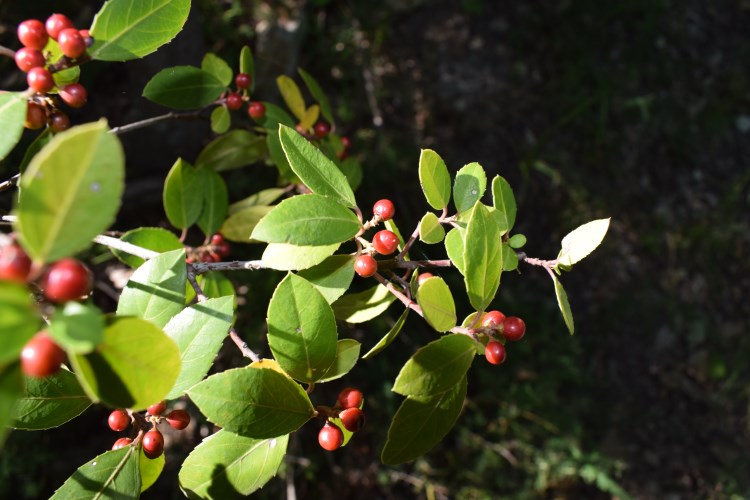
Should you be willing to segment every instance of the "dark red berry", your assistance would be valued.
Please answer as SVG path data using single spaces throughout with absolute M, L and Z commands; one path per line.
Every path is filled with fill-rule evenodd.
M 34 67 L 29 70 L 27 74 L 27 82 L 30 88 L 36 92 L 43 94 L 47 93 L 54 87 L 55 83 L 51 73 L 45 67 Z
M 112 450 L 116 450 L 122 448 L 131 444 L 132 443 L 132 439 L 125 437 L 124 437 L 115 441 L 115 442 L 112 447 Z
M 65 258 L 55 263 L 50 267 L 45 276 L 42 284 L 44 296 L 49 300 L 53 302 L 60 303 L 78 299 L 86 295 L 91 291 L 92 285 L 92 278 L 90 272 L 82 263 L 75 259 L 71 258 Z
M 328 123 L 320 121 L 315 124 L 313 130 L 316 137 L 321 138 L 327 136 L 330 132 L 330 126 Z
M 20 23 L 17 29 L 18 40 L 25 46 L 32 49 L 41 50 L 46 46 L 48 39 L 48 35 L 42 22 L 35 19 L 30 19 Z
M 64 29 L 73 28 L 73 24 L 71 20 L 66 16 L 62 14 L 57 13 L 52 15 L 47 19 L 45 24 L 46 30 L 50 37 L 55 40 L 58 40 L 59 33 Z
M 65 359 L 65 352 L 43 331 L 36 334 L 24 347 L 21 353 L 21 368 L 23 373 L 28 376 L 40 378 L 49 376 L 60 370 L 62 364 Z
M 225 103 L 228 109 L 232 111 L 237 111 L 242 107 L 243 101 L 241 96 L 237 93 L 230 93 L 226 96 Z
M 24 47 L 16 51 L 15 56 L 15 61 L 17 65 L 23 72 L 27 72 L 33 68 L 38 67 L 43 67 L 46 62 L 44 56 L 40 50 Z
M 240 73 L 235 76 L 235 83 L 238 89 L 245 89 L 249 88 L 252 82 L 251 75 L 244 73 Z
M 337 403 L 342 409 L 355 408 L 359 408 L 363 401 L 363 396 L 362 392 L 357 389 L 351 387 L 347 387 L 340 392 L 338 396 Z
M 377 262 L 372 256 L 368 255 L 360 255 L 355 259 L 354 266 L 354 270 L 359 276 L 367 278 L 373 276 L 377 271 L 378 267 Z
M 154 459 L 158 457 L 163 453 L 164 447 L 164 437 L 158 429 L 153 428 L 143 435 L 142 442 L 143 451 L 147 458 Z
M 153 416 L 158 416 L 162 414 L 166 409 L 166 403 L 165 401 L 161 401 L 159 402 L 154 404 L 148 407 L 147 410 L 148 413 Z
M 24 124 L 26 128 L 34 130 L 41 128 L 47 124 L 47 117 L 46 112 L 42 106 L 33 102 L 29 101 L 27 105 L 27 116 Z
M 351 141 L 348 137 L 344 136 L 340 138 L 344 150 L 346 150 L 350 149 L 351 145 Z
M 518 341 L 525 335 L 525 322 L 520 318 L 512 316 L 504 319 L 503 324 L 502 334 L 504 338 L 510 341 Z
M 131 418 L 125 410 L 121 409 L 118 409 L 111 412 L 108 418 L 108 424 L 110 428 L 114 431 L 118 432 L 123 431 L 128 428 L 131 422 Z
M 338 415 L 344 427 L 351 432 L 358 432 L 364 425 L 365 421 L 364 412 L 358 408 L 352 407 L 344 410 Z
M 417 282 L 420 287 L 423 283 L 423 282 L 430 278 L 434 277 L 434 275 L 428 272 L 424 272 L 426 273 L 420 273 L 417 279 Z
M 492 341 L 488 342 L 485 348 L 485 356 L 488 362 L 495 365 L 498 365 L 504 362 L 506 358 L 506 350 L 503 344 L 497 341 Z
M 61 132 L 70 128 L 71 123 L 69 117 L 64 113 L 58 110 L 58 111 L 53 112 L 49 119 L 49 125 L 51 130 L 56 133 Z
M 375 251 L 383 255 L 389 255 L 395 251 L 398 247 L 399 241 L 398 236 L 394 233 L 388 230 L 381 230 L 374 235 L 372 241 L 372 245 Z
M 333 451 L 340 447 L 343 443 L 344 438 L 343 433 L 338 427 L 327 422 L 320 431 L 318 438 L 320 446 L 327 451 Z
M 73 83 L 65 86 L 61 89 L 59 94 L 62 100 L 68 105 L 73 108 L 79 108 L 84 106 L 87 101 L 87 92 L 84 86 L 78 83 Z
M 59 32 L 57 40 L 61 51 L 67 57 L 75 59 L 80 57 L 86 52 L 87 46 L 86 42 L 77 29 L 73 28 L 65 28 Z
M 166 419 L 170 426 L 177 430 L 182 430 L 186 428 L 189 424 L 191 419 L 187 411 L 180 409 L 176 409 L 167 414 Z
M 31 270 L 32 263 L 30 259 L 23 249 L 15 242 L 0 248 L 0 280 L 12 281 L 20 283 L 25 283 Z
M 506 316 L 501 312 L 496 310 L 492 310 L 485 313 L 482 318 L 481 322 L 481 326 L 485 328 L 492 329 L 497 329 L 503 322 Z
M 380 220 L 386 221 L 392 219 L 395 213 L 395 207 L 392 201 L 388 199 L 382 199 L 373 204 L 373 214 L 379 216 Z
M 222 234 L 218 233 L 216 233 L 212 235 L 210 239 L 210 243 L 214 245 L 218 245 L 225 242 L 225 239 Z
M 261 120 L 264 116 L 266 111 L 265 107 L 262 102 L 254 101 L 249 103 L 248 109 L 248 113 L 250 117 L 256 120 Z
M 215 250 L 216 254 L 220 257 L 226 257 L 230 254 L 231 250 L 231 248 L 229 244 L 225 242 L 215 245 Z

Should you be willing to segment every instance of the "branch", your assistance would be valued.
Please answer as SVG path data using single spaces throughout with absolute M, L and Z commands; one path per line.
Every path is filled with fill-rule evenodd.
M 146 260 L 153 258 L 159 255 L 159 253 L 142 247 L 137 246 L 119 239 L 104 235 L 98 235 L 92 240 L 95 242 L 108 247 L 113 248 Z
M 18 181 L 20 178 L 20 174 L 15 175 L 9 179 L 0 183 L 0 191 L 3 191 L 8 189 L 17 185 Z
M 170 112 L 159 116 L 153 117 L 125 125 L 110 129 L 110 133 L 118 134 L 122 134 L 150 126 L 163 121 L 174 120 L 182 120 L 201 119 L 205 118 L 201 114 L 202 110 L 182 113 Z
M 234 328 L 230 328 L 229 333 L 230 337 L 240 350 L 244 356 L 254 361 L 260 361 L 260 357 L 253 351 L 249 347 L 247 343 L 242 340 L 237 332 Z
M 15 59 L 15 53 L 16 52 L 11 49 L 4 46 L 0 46 L 0 55 L 4 56 Z
M 196 263 L 192 264 L 195 274 L 198 275 L 211 271 L 225 271 L 248 270 L 253 270 L 268 269 L 261 260 L 252 260 L 250 261 L 236 261 L 226 262 L 204 263 Z

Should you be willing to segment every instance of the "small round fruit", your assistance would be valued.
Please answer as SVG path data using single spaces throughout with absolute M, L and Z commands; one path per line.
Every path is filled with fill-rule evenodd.
M 372 243 L 373 248 L 379 253 L 383 255 L 390 255 L 398 248 L 399 240 L 396 234 L 388 230 L 380 230 L 373 236 Z
M 24 347 L 21 353 L 21 368 L 23 373 L 30 377 L 42 378 L 49 376 L 59 371 L 65 358 L 65 352 L 43 331 L 36 334 Z
M 238 89 L 245 89 L 249 88 L 252 82 L 251 75 L 244 73 L 240 73 L 235 76 L 235 84 Z
M 496 310 L 492 310 L 485 313 L 482 318 L 481 322 L 481 326 L 485 328 L 492 329 L 496 329 L 502 324 L 505 319 L 505 315 L 501 312 Z
M 314 135 L 319 138 L 322 138 L 326 136 L 330 133 L 330 125 L 325 122 L 319 121 L 313 126 Z
M 232 92 L 227 95 L 225 101 L 227 108 L 231 111 L 236 111 L 241 109 L 243 102 L 242 97 L 237 93 Z
M 189 424 L 191 419 L 187 411 L 181 409 L 173 410 L 166 415 L 166 420 L 170 426 L 177 430 L 182 430 L 186 428 Z
M 12 281 L 20 283 L 25 283 L 31 270 L 32 263 L 30 259 L 23 249 L 15 242 L 0 248 L 0 280 Z
M 502 334 L 504 338 L 510 341 L 518 341 L 524 336 L 525 332 L 525 324 L 522 319 L 517 317 L 512 316 L 506 318 L 503 322 Z
M 362 392 L 357 389 L 351 387 L 347 387 L 340 392 L 338 396 L 337 402 L 339 406 L 343 409 L 354 408 L 359 408 L 363 401 L 363 396 Z
M 47 117 L 46 112 L 43 107 L 36 103 L 29 101 L 27 105 L 27 113 L 24 126 L 29 129 L 34 130 L 41 128 L 47 124 Z
M 345 151 L 346 150 L 350 149 L 351 145 L 351 141 L 349 137 L 344 136 L 340 138 L 343 147 Z
M 66 16 L 62 14 L 56 13 L 48 18 L 45 23 L 46 30 L 50 37 L 55 40 L 58 40 L 59 33 L 64 29 L 73 28 L 73 24 L 71 20 Z
M 78 31 L 86 43 L 87 47 L 91 47 L 92 46 L 94 42 L 94 38 L 90 35 L 90 31 L 86 29 L 83 29 Z
M 248 112 L 249 116 L 255 120 L 261 120 L 265 115 L 266 109 L 262 102 L 254 101 L 249 104 L 248 108 Z
M 215 251 L 218 256 L 222 258 L 223 258 L 227 257 L 230 253 L 231 252 L 231 248 L 229 244 L 225 242 L 215 245 Z
M 132 439 L 130 438 L 124 437 L 116 440 L 112 447 L 112 450 L 116 450 L 122 448 L 131 444 L 132 443 Z
M 152 405 L 147 408 L 147 412 L 151 415 L 154 416 L 158 416 L 162 414 L 166 409 L 166 402 L 162 400 L 162 401 L 159 402 Z
M 354 269 L 357 274 L 362 277 L 367 278 L 373 276 L 377 272 L 378 266 L 377 262 L 372 256 L 368 255 L 359 255 L 355 260 L 354 265 Z
M 29 70 L 27 74 L 27 82 L 30 88 L 36 92 L 43 94 L 47 93 L 54 87 L 55 83 L 52 75 L 45 67 L 34 67 Z
M 48 39 L 48 35 L 42 22 L 35 19 L 30 19 L 20 23 L 17 29 L 18 40 L 25 46 L 32 49 L 41 50 L 46 46 Z
M 344 427 L 351 432 L 358 432 L 364 425 L 365 421 L 364 412 L 358 408 L 352 407 L 353 408 L 348 408 L 339 413 L 339 417 Z
M 216 233 L 212 235 L 210 239 L 210 243 L 213 245 L 219 245 L 225 242 L 225 239 L 222 234 L 218 233 Z
M 60 89 L 60 97 L 67 105 L 73 108 L 79 108 L 84 106 L 87 101 L 87 91 L 85 87 L 77 82 L 72 84 L 69 84 Z
M 164 440 L 163 436 L 159 430 L 154 428 L 143 434 L 142 443 L 143 451 L 147 458 L 154 459 L 158 457 L 163 453 L 164 447 Z
M 423 273 L 420 273 L 417 279 L 417 282 L 420 287 L 427 279 L 434 277 L 435 276 L 431 273 L 427 272 Z
M 388 199 L 381 199 L 376 202 L 373 206 L 373 214 L 379 217 L 381 220 L 386 221 L 392 219 L 395 213 L 395 207 L 392 201 Z
M 47 299 L 53 302 L 60 303 L 78 299 L 86 295 L 91 291 L 92 285 L 92 278 L 90 272 L 82 263 L 75 259 L 71 258 L 64 258 L 52 265 L 44 277 L 42 284 L 44 295 Z
M 15 61 L 17 65 L 23 72 L 27 72 L 35 67 L 42 67 L 45 65 L 46 61 L 44 56 L 40 50 L 24 47 L 16 51 L 15 56 Z
M 321 447 L 328 451 L 333 451 L 340 447 L 343 443 L 344 438 L 343 433 L 338 427 L 327 422 L 321 429 L 319 433 L 318 440 Z
M 495 365 L 498 365 L 504 362 L 506 358 L 506 350 L 503 344 L 497 341 L 492 341 L 488 342 L 485 348 L 485 356 L 488 362 Z
M 71 123 L 69 117 L 64 113 L 60 111 L 55 111 L 49 118 L 49 125 L 51 130 L 56 133 L 61 132 L 70 128 Z
M 109 414 L 108 420 L 108 424 L 111 429 L 116 432 L 120 432 L 126 430 L 129 426 L 131 422 L 131 418 L 125 410 L 121 409 L 116 409 Z
M 65 28 L 58 33 L 58 42 L 61 52 L 67 57 L 75 59 L 85 54 L 87 47 L 86 42 L 77 29 L 73 28 Z

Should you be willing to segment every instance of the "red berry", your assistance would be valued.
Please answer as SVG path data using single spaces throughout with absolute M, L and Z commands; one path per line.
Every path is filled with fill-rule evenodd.
M 398 236 L 394 233 L 388 230 L 380 230 L 373 236 L 372 243 L 373 248 L 379 253 L 383 255 L 388 255 L 392 253 L 397 249 L 399 242 Z
M 434 277 L 434 275 L 428 272 L 424 272 L 426 273 L 420 273 L 417 279 L 417 282 L 420 287 L 423 283 L 423 282 L 430 278 Z
M 354 270 L 359 276 L 367 278 L 373 276 L 377 271 L 378 267 L 377 262 L 372 256 L 368 255 L 360 255 L 355 259 L 354 266 Z
M 337 402 L 339 406 L 343 409 L 354 408 L 359 408 L 363 401 L 363 396 L 362 392 L 355 388 L 347 387 L 339 393 Z
M 26 128 L 34 130 L 38 129 L 46 125 L 47 121 L 47 117 L 46 112 L 42 106 L 33 102 L 29 101 L 27 105 L 27 116 L 24 124 Z
M 256 120 L 262 119 L 265 115 L 266 109 L 262 102 L 254 101 L 249 103 L 248 109 L 248 113 L 250 117 Z
M 86 42 L 77 29 L 73 28 L 65 28 L 58 33 L 58 42 L 61 52 L 66 56 L 73 59 L 78 58 L 86 52 L 87 46 Z
M 22 283 L 26 282 L 31 269 L 31 260 L 22 248 L 15 242 L 0 248 L 0 280 L 12 281 Z
M 250 75 L 245 73 L 238 73 L 235 78 L 235 83 L 238 89 L 246 89 L 250 87 L 252 80 Z
M 164 437 L 158 429 L 153 428 L 143 435 L 142 442 L 143 451 L 147 458 L 154 459 L 158 457 L 163 453 L 164 447 Z
M 49 35 L 52 39 L 57 40 L 59 34 L 63 29 L 72 28 L 73 24 L 69 18 L 62 14 L 57 13 L 52 15 L 47 19 L 45 24 L 46 30 Z
M 34 67 L 29 70 L 27 74 L 27 82 L 30 88 L 36 92 L 44 94 L 50 91 L 54 87 L 55 83 L 51 73 L 45 67 Z
M 230 93 L 226 96 L 225 103 L 228 109 L 232 111 L 236 111 L 240 109 L 243 103 L 242 98 L 238 93 Z
M 327 422 L 321 429 L 319 433 L 318 440 L 321 447 L 328 451 L 333 451 L 340 447 L 343 443 L 344 438 L 343 433 L 338 427 Z
M 503 322 L 506 316 L 501 312 L 496 310 L 492 310 L 485 313 L 482 318 L 481 322 L 481 326 L 485 328 L 492 329 L 497 329 Z
M 60 111 L 55 111 L 49 118 L 49 124 L 52 131 L 56 133 L 61 132 L 70 128 L 70 120 L 68 116 L 64 113 Z
M 225 242 L 224 242 L 217 245 L 215 245 L 215 249 L 216 255 L 217 253 L 219 257 L 226 257 L 230 254 L 231 248 L 229 244 Z
M 36 334 L 24 347 L 21 353 L 21 368 L 23 373 L 30 377 L 35 377 L 39 378 L 46 377 L 55 373 L 60 369 L 65 357 L 65 352 L 43 331 Z
M 325 122 L 320 121 L 315 124 L 313 130 L 316 137 L 321 138 L 327 136 L 330 132 L 330 125 Z
M 114 431 L 118 432 L 123 431 L 128 428 L 131 422 L 131 418 L 125 410 L 121 409 L 118 409 L 111 412 L 108 418 L 108 424 L 110 428 Z
M 93 45 L 94 41 L 93 37 L 91 37 L 90 32 L 89 30 L 85 29 L 81 30 L 79 30 L 79 33 L 86 43 L 87 47 L 91 47 Z
M 167 414 L 166 419 L 170 426 L 177 430 L 182 430 L 186 428 L 189 424 L 191 419 L 187 411 L 180 409 L 176 409 Z
M 352 407 L 344 410 L 338 415 L 344 427 L 351 432 L 358 432 L 364 425 L 365 421 L 364 412 L 358 408 Z
M 19 69 L 26 72 L 35 67 L 42 67 L 45 65 L 46 61 L 44 56 L 40 50 L 24 47 L 16 51 L 15 56 L 15 61 Z
M 381 220 L 386 221 L 392 219 L 395 213 L 395 209 L 394 205 L 392 201 L 388 199 L 381 199 L 374 204 L 373 209 L 373 214 L 379 217 Z
M 162 414 L 166 409 L 166 402 L 162 400 L 162 401 L 159 402 L 152 405 L 147 408 L 147 412 L 151 415 L 154 416 L 158 416 Z
M 132 443 L 132 439 L 125 437 L 124 437 L 115 441 L 115 442 L 112 447 L 112 450 L 116 450 L 122 448 L 131 444 Z
M 495 365 L 498 365 L 504 362 L 506 358 L 506 350 L 503 344 L 497 341 L 492 341 L 488 342 L 485 348 L 485 356 L 488 362 Z
M 87 101 L 87 92 L 84 86 L 78 83 L 73 83 L 65 86 L 61 89 L 59 95 L 66 104 L 73 108 L 79 108 L 85 105 Z
M 40 50 L 46 46 L 48 39 L 48 35 L 42 22 L 35 19 L 30 19 L 20 23 L 17 29 L 18 38 L 23 45 L 28 48 Z
M 512 316 L 504 319 L 503 323 L 503 327 L 502 334 L 504 338 L 510 341 L 518 341 L 524 336 L 525 332 L 525 324 L 522 319 L 517 317 Z
M 351 141 L 348 137 L 344 136 L 340 138 L 344 150 L 346 150 L 350 149 L 351 145 Z
M 223 235 L 219 233 L 216 233 L 212 235 L 210 239 L 210 243 L 214 245 L 220 245 L 220 244 L 225 242 Z
M 91 291 L 92 285 L 92 278 L 90 272 L 82 263 L 75 259 L 71 258 L 64 258 L 52 265 L 44 277 L 42 284 L 44 295 L 47 299 L 53 302 L 60 303 L 78 299 L 86 295 Z

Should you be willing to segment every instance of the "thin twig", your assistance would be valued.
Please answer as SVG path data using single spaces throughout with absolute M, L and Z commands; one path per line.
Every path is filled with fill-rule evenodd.
M 247 343 L 243 340 L 241 338 L 235 329 L 231 328 L 229 332 L 230 337 L 240 350 L 242 352 L 243 356 L 248 358 L 255 362 L 256 361 L 260 361 L 261 358 L 253 351 L 249 347 Z
M 9 179 L 0 183 L 0 191 L 4 191 L 8 189 L 17 185 L 18 181 L 20 178 L 20 174 L 15 175 Z
M 119 239 L 104 235 L 99 235 L 94 237 L 93 241 L 99 244 L 116 249 L 143 259 L 148 260 L 159 255 L 159 253 L 121 240 Z
M 4 46 L 0 46 L 0 55 L 4 56 L 15 59 L 15 53 L 16 52 L 11 49 Z
M 252 260 L 250 261 L 238 261 L 222 262 L 200 263 L 196 263 L 192 264 L 195 274 L 198 275 L 211 271 L 225 271 L 248 270 L 255 270 L 266 269 L 265 264 L 260 260 Z
M 122 134 L 150 126 L 163 121 L 174 120 L 180 120 L 201 119 L 205 118 L 201 115 L 202 110 L 196 111 L 182 113 L 170 112 L 159 116 L 153 117 L 121 126 L 112 128 L 109 133 L 118 134 Z

